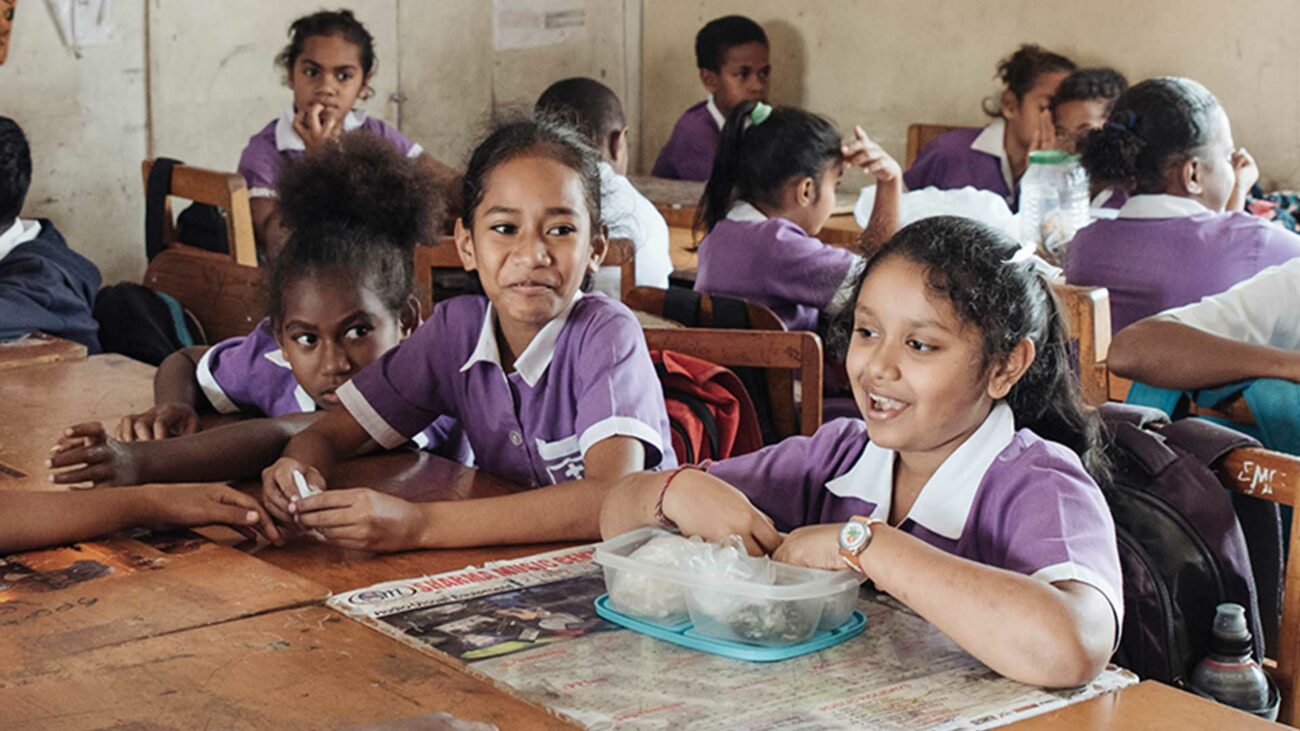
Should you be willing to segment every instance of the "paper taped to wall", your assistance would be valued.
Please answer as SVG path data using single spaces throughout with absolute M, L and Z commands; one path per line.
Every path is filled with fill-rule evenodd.
M 494 0 L 493 10 L 494 44 L 497 51 L 533 48 L 569 42 L 585 38 L 586 32 L 586 12 L 583 0 Z
M 51 12 L 59 29 L 64 44 L 75 52 L 82 47 L 111 44 L 118 40 L 115 26 L 113 22 L 113 0 L 47 0 Z

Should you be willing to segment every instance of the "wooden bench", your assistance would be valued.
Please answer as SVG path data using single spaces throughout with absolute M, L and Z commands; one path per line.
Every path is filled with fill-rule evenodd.
M 229 259 L 235 263 L 257 267 L 257 253 L 247 187 L 241 174 L 207 169 L 185 165 L 176 165 L 172 172 L 170 191 L 164 203 L 164 242 L 167 247 L 185 245 L 176 236 L 170 198 L 177 197 L 216 206 L 221 209 L 226 223 L 229 246 Z M 149 175 L 153 167 L 153 159 L 142 162 L 142 173 L 147 196 Z

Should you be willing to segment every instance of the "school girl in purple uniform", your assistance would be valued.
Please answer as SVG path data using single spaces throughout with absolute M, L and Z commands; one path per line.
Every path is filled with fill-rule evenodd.
M 633 471 L 675 465 L 661 389 L 638 323 L 625 305 L 598 294 L 585 294 L 607 246 L 601 231 L 599 157 L 571 127 L 543 118 L 497 128 L 473 153 L 464 180 L 465 213 L 456 223 L 456 244 L 465 268 L 476 273 L 486 295 L 469 295 L 442 302 L 416 333 L 337 390 L 343 409 L 331 413 L 289 442 L 282 458 L 264 473 L 264 497 L 269 511 L 280 521 L 296 520 L 339 546 L 377 551 L 592 538 L 598 535 L 599 507 L 609 483 Z M 455 416 L 463 427 L 480 468 L 522 487 L 539 488 L 497 498 L 416 504 L 366 489 L 333 490 L 298 501 L 293 472 L 300 471 L 312 486 L 325 488 L 332 465 L 371 439 L 386 447 L 404 442 L 441 416 Z
M 927 188 L 954 189 L 970 186 L 995 193 L 1004 198 L 1014 212 L 1018 206 L 1017 186 L 1028 165 L 1028 152 L 1051 147 L 1054 125 L 1049 105 L 1058 84 L 1077 67 L 1069 58 L 1027 43 L 997 65 L 997 75 L 1004 84 L 996 109 L 984 109 L 995 121 L 983 128 L 962 128 L 945 133 L 924 147 L 903 177 L 908 190 Z
M 770 552 L 777 560 L 828 569 L 854 569 L 918 613 L 995 671 L 1020 681 L 1041 686 L 1078 686 L 1098 674 L 1112 653 L 1122 621 L 1121 579 L 1113 523 L 1094 475 L 1106 472 L 1096 416 L 1080 404 L 1060 314 L 1048 284 L 1016 242 L 976 221 L 936 216 L 903 228 L 867 265 L 855 302 L 846 365 L 856 403 L 865 419 L 833 420 L 811 437 L 793 438 L 751 454 L 666 475 L 639 474 L 628 477 L 612 490 L 602 512 L 602 533 L 608 537 L 644 525 L 662 525 L 711 540 L 738 533 L 753 553 Z M 841 531 L 856 539 L 841 546 Z
M 791 330 L 816 330 L 819 313 L 836 314 L 846 306 L 864 254 L 874 249 L 896 225 L 901 176 L 898 164 L 858 127 L 853 141 L 843 145 L 838 131 L 827 119 L 796 108 L 770 106 L 762 102 L 742 104 L 730 115 L 700 207 L 701 224 L 709 231 L 699 244 L 696 290 L 708 294 L 725 295 L 770 307 Z M 876 178 L 880 191 L 868 226 L 852 251 L 823 243 L 815 237 L 830 216 L 836 201 L 835 191 L 846 165 L 859 166 Z
M 1300 254 L 1300 236 L 1255 216 L 1226 209 L 1234 198 L 1242 201 L 1257 172 L 1242 150 L 1235 149 L 1228 117 L 1216 98 L 1203 85 L 1186 78 L 1156 78 L 1136 84 L 1118 99 L 1106 125 L 1086 138 L 1082 161 L 1091 178 L 1113 182 L 1132 193 L 1113 220 L 1099 220 L 1079 231 L 1067 249 L 1064 274 L 1071 284 L 1108 287 L 1115 332 L 1138 320 L 1221 292 L 1267 267 L 1280 264 Z

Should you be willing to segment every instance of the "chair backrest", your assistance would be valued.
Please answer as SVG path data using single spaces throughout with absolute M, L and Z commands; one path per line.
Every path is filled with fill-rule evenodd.
M 904 169 L 910 169 L 923 148 L 943 133 L 962 128 L 958 126 L 927 124 L 909 124 L 907 133 L 906 155 Z
M 652 329 L 643 330 L 649 349 L 676 351 L 731 368 L 759 368 L 767 370 L 769 384 L 776 383 L 783 374 L 789 387 L 780 393 L 774 388 L 771 392 L 773 417 L 778 434 L 783 438 L 797 434 L 811 436 L 822 424 L 823 357 L 821 340 L 817 335 L 807 332 L 787 332 L 771 330 L 743 330 L 706 328 Z M 799 370 L 802 387 L 801 411 L 797 423 L 794 417 L 796 411 L 792 372 Z M 779 413 L 789 418 L 778 418 Z
M 1051 287 L 1060 304 L 1061 316 L 1065 319 L 1071 340 L 1076 344 L 1077 360 L 1081 396 L 1085 403 L 1095 406 L 1110 400 L 1109 374 L 1106 363 L 1111 337 L 1111 321 L 1108 289 L 1101 287 L 1086 287 L 1054 282 Z
M 422 244 L 415 247 L 414 269 L 414 279 L 423 314 L 427 317 L 435 303 L 434 281 L 436 271 L 463 271 L 463 266 L 456 248 L 454 238 L 450 236 L 442 236 L 435 243 L 426 245 Z M 601 267 L 617 267 L 620 272 L 620 299 L 626 301 L 627 294 L 635 285 L 635 248 L 630 239 L 617 238 L 609 240 L 609 248 Z
M 1274 654 L 1275 665 L 1266 667 L 1281 690 L 1282 704 L 1278 721 L 1291 726 L 1300 725 L 1300 653 L 1300 560 L 1294 560 L 1300 553 L 1300 510 L 1295 510 L 1297 497 L 1300 493 L 1300 458 L 1261 448 L 1236 449 L 1225 456 L 1216 469 L 1221 481 L 1230 491 L 1292 507 L 1292 514 L 1288 552 L 1291 560 L 1286 561 L 1280 628 L 1280 640 Z
M 233 263 L 227 256 L 185 247 L 168 249 L 158 254 L 149 265 L 144 278 L 144 285 L 150 289 L 170 295 L 193 314 L 203 328 L 209 342 L 247 334 L 270 310 L 266 299 L 267 281 L 265 270 Z
M 642 286 L 637 286 L 626 292 L 623 301 L 629 308 L 662 317 L 664 316 L 664 305 L 667 291 L 661 288 Z M 750 329 L 763 330 L 786 330 L 785 325 L 772 310 L 764 306 L 747 302 L 746 307 Z M 714 307 L 712 297 L 707 294 L 700 294 L 699 327 L 712 327 L 714 323 L 713 317 Z
M 185 165 L 176 165 L 172 172 L 170 191 L 164 203 L 164 242 L 168 247 L 183 246 L 184 242 L 176 241 L 170 198 L 176 197 L 220 207 L 226 223 L 230 254 L 229 258 L 236 263 L 248 266 L 257 266 L 257 254 L 247 187 L 244 178 L 238 173 L 224 172 Z M 153 160 L 146 160 L 141 164 L 146 193 Z

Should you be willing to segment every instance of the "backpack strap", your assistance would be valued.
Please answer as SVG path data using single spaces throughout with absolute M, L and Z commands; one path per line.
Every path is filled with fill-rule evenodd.
M 732 329 L 748 329 L 750 325 L 748 314 L 747 303 L 743 300 L 722 296 L 715 296 L 712 298 L 713 304 L 713 324 L 715 328 Z
M 1187 418 L 1177 420 L 1161 429 L 1160 433 L 1172 444 L 1190 454 L 1207 467 L 1211 466 L 1232 450 L 1244 447 L 1259 447 L 1260 443 L 1250 436 L 1216 423 L 1201 418 Z
M 693 290 L 681 288 L 671 287 L 665 291 L 662 316 L 688 327 L 696 327 L 699 323 L 701 304 L 701 295 Z
M 170 191 L 173 167 L 184 163 L 171 158 L 161 157 L 153 161 L 146 185 L 146 217 L 145 224 L 147 261 L 152 261 L 164 248 L 164 243 L 166 199 Z
M 1108 402 L 1101 405 L 1096 409 L 1108 433 L 1115 434 L 1119 425 L 1123 423 L 1127 423 L 1139 428 L 1143 428 L 1168 421 L 1168 416 L 1161 410 L 1154 408 L 1124 403 Z

